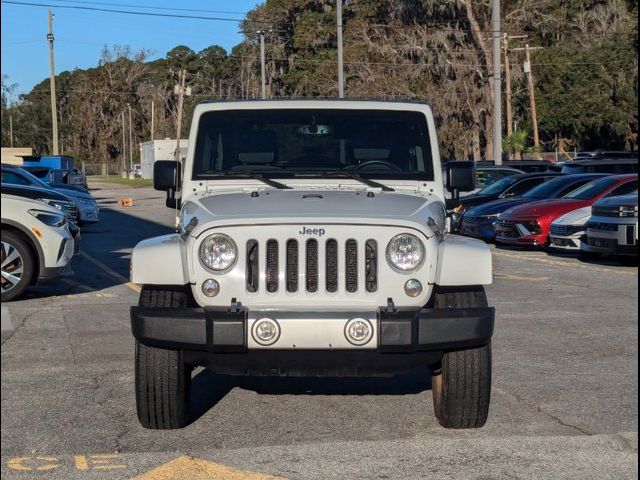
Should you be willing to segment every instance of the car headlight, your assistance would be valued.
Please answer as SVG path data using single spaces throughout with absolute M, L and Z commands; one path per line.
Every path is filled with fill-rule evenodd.
M 235 262 L 237 258 L 237 249 L 236 245 L 232 239 L 224 234 L 217 233 L 209 236 L 201 243 L 199 250 L 199 256 L 203 265 L 210 269 L 217 271 L 222 271 L 231 267 Z
M 419 267 L 423 260 L 425 251 L 424 244 L 415 235 L 409 234 L 400 234 L 391 239 L 386 250 L 386 256 L 387 260 L 392 267 L 402 271 L 410 271 Z
M 63 201 L 48 199 L 41 198 L 37 200 L 39 200 L 59 210 L 63 210 L 65 203 L 61 202 Z
M 63 226 L 66 222 L 66 218 L 63 214 L 59 214 L 38 210 L 29 210 L 30 214 L 43 223 L 49 226 L 54 227 L 59 227 Z

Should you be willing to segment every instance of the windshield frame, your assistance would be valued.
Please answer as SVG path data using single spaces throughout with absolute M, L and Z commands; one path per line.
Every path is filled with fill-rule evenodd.
M 512 186 L 517 182 L 518 178 L 511 178 L 515 176 L 508 176 L 503 178 L 496 181 L 482 189 L 475 194 L 479 196 L 485 195 L 489 196 L 494 195 L 498 195 L 502 193 Z M 500 190 L 490 190 L 503 185 L 507 185 Z
M 196 140 L 192 154 L 188 156 L 190 165 L 190 181 L 213 180 L 240 180 L 248 178 L 246 174 L 258 174 L 266 179 L 285 179 L 289 178 L 302 179 L 332 179 L 350 176 L 357 176 L 363 179 L 426 181 L 436 181 L 435 164 L 438 160 L 438 152 L 433 144 L 431 124 L 425 112 L 420 110 L 402 110 L 374 107 L 363 109 L 342 108 L 338 106 L 334 108 L 314 108 L 294 106 L 290 108 L 271 108 L 207 110 L 197 117 Z M 206 119 L 219 114 L 236 114 L 248 117 L 248 114 L 264 114 L 273 113 L 285 118 L 288 112 L 311 117 L 315 114 L 319 116 L 330 116 L 334 113 L 338 115 L 351 113 L 366 116 L 372 113 L 382 115 L 396 115 L 399 122 L 407 122 L 411 115 L 423 119 L 416 128 L 416 144 L 410 143 L 408 148 L 420 147 L 421 160 L 424 171 L 370 171 L 351 168 L 333 168 L 329 165 L 300 167 L 300 169 L 278 165 L 267 165 L 269 169 L 252 168 L 248 164 L 246 169 L 211 171 L 199 171 L 202 165 L 202 147 L 200 143 L 203 136 L 202 130 L 208 128 L 203 123 Z M 238 144 L 236 140 L 230 143 L 230 148 L 233 153 Z M 327 141 L 336 143 L 341 139 L 336 136 Z M 343 136 L 344 140 L 351 141 L 353 137 Z M 346 121 L 354 121 L 345 115 Z M 287 140 L 286 136 L 277 140 Z M 339 118 L 334 124 L 338 126 Z M 281 125 L 288 125 L 286 121 Z M 408 116 L 402 119 L 403 114 Z

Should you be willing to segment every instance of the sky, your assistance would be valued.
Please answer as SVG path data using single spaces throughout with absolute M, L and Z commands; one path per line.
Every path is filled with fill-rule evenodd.
M 69 70 L 96 66 L 104 45 L 130 45 L 134 51 L 145 49 L 152 51 L 151 59 L 162 57 L 176 45 L 186 45 L 196 51 L 215 44 L 223 46 L 228 51 L 243 39 L 237 22 L 154 17 L 60 8 L 60 6 L 76 6 L 139 11 L 153 13 L 173 13 L 177 14 L 242 19 L 243 14 L 261 2 L 257 0 L 119 0 L 14 0 L 18 2 L 36 3 L 59 6 L 51 7 L 23 6 L 7 3 L 3 0 L 1 6 L 1 73 L 9 77 L 8 83 L 17 83 L 16 94 L 25 93 L 49 75 L 49 51 L 46 36 L 48 29 L 47 11 L 51 9 L 54 13 L 55 61 L 56 74 Z M 167 10 L 163 8 L 202 10 L 198 12 Z M 130 6 L 153 7 L 149 8 L 134 8 Z

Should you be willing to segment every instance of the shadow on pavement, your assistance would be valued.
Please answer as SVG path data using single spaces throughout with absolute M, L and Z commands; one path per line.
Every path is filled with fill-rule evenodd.
M 407 373 L 388 377 L 260 377 L 253 376 L 237 377 L 217 374 L 208 369 L 204 369 L 193 377 L 191 391 L 191 408 L 192 414 L 191 423 L 195 422 L 217 404 L 234 388 L 240 388 L 261 394 L 274 395 L 398 395 L 417 394 L 431 389 L 431 372 L 427 366 L 416 368 Z

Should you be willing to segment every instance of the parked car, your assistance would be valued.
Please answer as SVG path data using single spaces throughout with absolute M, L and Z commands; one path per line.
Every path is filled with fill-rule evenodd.
M 549 238 L 549 245 L 551 249 L 566 251 L 580 251 L 583 245 L 586 241 L 586 226 L 588 221 L 591 216 L 592 206 L 587 206 L 569 212 L 559 217 L 551 223 Z
M 587 225 L 587 242 L 583 247 L 583 251 L 608 255 L 615 255 L 638 256 L 638 195 L 636 191 L 636 194 L 606 198 L 594 204 L 591 217 Z
M 591 173 L 627 174 L 638 173 L 638 158 L 631 158 L 623 157 L 621 158 L 608 158 L 584 160 L 579 160 L 565 163 L 561 171 L 566 174 Z
M 2 164 L 1 171 L 2 184 L 25 185 L 46 189 L 52 189 L 70 198 L 77 208 L 77 218 L 74 220 L 80 225 L 91 223 L 97 223 L 99 220 L 99 208 L 93 196 L 86 190 L 80 187 L 63 184 L 55 184 L 51 185 L 43 181 L 24 169 L 17 166 Z
M 575 160 L 582 159 L 618 159 L 622 158 L 631 159 L 638 159 L 638 152 L 630 151 L 616 151 L 596 150 L 594 151 L 585 151 L 577 153 L 574 158 Z
M 586 207 L 605 197 L 627 194 L 638 189 L 638 175 L 615 175 L 598 179 L 586 184 L 562 198 L 537 201 L 514 207 L 504 212 L 498 218 L 495 224 L 496 238 L 497 243 L 527 246 L 547 246 L 549 241 L 549 235 L 551 223 L 560 216 L 579 208 Z
M 561 175 L 535 187 L 519 197 L 497 200 L 474 207 L 465 212 L 461 219 L 460 231 L 462 235 L 478 238 L 487 241 L 492 241 L 496 238 L 493 224 L 501 213 L 515 206 L 535 201 L 547 199 L 560 198 L 566 195 L 585 184 L 602 177 L 606 174 L 584 174 L 582 175 Z
M 455 231 L 458 231 L 461 218 L 465 211 L 473 207 L 499 199 L 518 197 L 535 187 L 560 175 L 556 173 L 535 173 L 531 174 L 521 174 L 509 176 L 495 182 L 491 185 L 481 190 L 474 194 L 463 197 L 458 200 L 458 205 L 450 212 L 452 227 Z
M 58 209 L 41 201 L 7 194 L 3 191 L 1 195 L 1 220 L 2 224 L 0 256 L 1 264 L 1 302 L 10 301 L 22 294 L 25 289 L 41 280 L 72 274 L 69 265 L 75 250 L 75 242 L 69 230 L 67 218 Z
M 62 170 L 44 166 L 22 166 L 24 170 L 28 171 L 45 182 L 52 185 L 65 185 L 81 187 L 87 190 L 87 184 L 86 177 L 82 172 L 76 169 L 69 171 Z
M 501 165 L 501 167 L 515 168 L 526 173 L 537 173 L 546 172 L 553 163 L 545 160 L 504 160 Z M 495 166 L 495 162 L 491 161 L 483 161 L 477 163 L 478 167 L 483 166 Z

